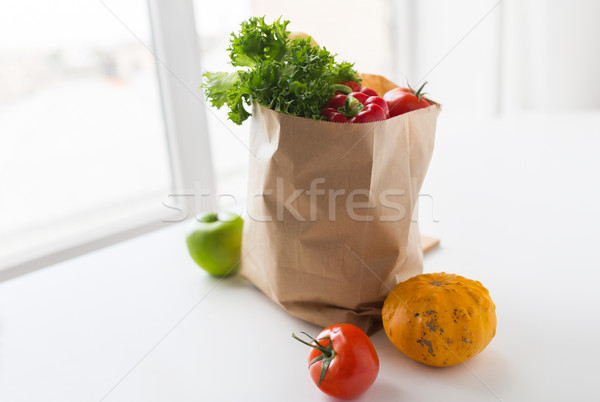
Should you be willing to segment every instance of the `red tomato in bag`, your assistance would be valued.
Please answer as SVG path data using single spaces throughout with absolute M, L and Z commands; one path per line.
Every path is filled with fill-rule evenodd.
M 383 98 L 387 102 L 389 109 L 390 117 L 394 117 L 412 111 L 428 107 L 436 103 L 424 97 L 425 94 L 422 91 L 426 83 L 426 82 L 416 91 L 409 88 L 404 88 L 398 87 L 391 90 L 384 94 Z

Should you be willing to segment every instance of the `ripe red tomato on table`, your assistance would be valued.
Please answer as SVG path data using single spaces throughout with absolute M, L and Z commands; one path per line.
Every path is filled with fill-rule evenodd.
M 399 115 L 430 106 L 436 103 L 427 98 L 424 97 L 425 93 L 422 92 L 426 82 L 416 91 L 410 88 L 397 87 L 385 93 L 383 97 L 387 103 L 389 108 L 390 117 L 394 117 Z
M 313 348 L 308 357 L 310 374 L 313 380 L 320 390 L 329 395 L 337 398 L 348 399 L 355 398 L 362 394 L 374 383 L 379 371 L 379 360 L 376 352 L 368 336 L 359 328 L 350 324 L 338 324 L 327 327 L 315 338 L 310 337 L 313 343 L 306 342 L 292 335 L 296 339 Z

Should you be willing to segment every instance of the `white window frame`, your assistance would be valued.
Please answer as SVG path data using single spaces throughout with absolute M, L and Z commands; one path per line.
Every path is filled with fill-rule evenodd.
M 205 107 L 198 85 L 201 81 L 201 72 L 199 48 L 195 23 L 193 0 L 148 0 L 153 49 L 147 48 L 155 57 L 171 172 L 171 194 L 165 194 L 164 205 L 158 205 L 155 211 L 83 236 L 76 243 L 55 245 L 0 267 L 0 282 L 28 273 L 172 224 L 186 219 L 201 211 L 209 210 L 214 200 L 214 177 Z

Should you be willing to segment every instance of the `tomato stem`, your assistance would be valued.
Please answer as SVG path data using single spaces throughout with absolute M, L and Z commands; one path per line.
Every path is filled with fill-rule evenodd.
M 425 93 L 422 92 L 424 88 L 424 87 L 427 83 L 427 81 L 426 80 L 416 92 L 413 91 L 413 93 L 417 96 L 420 101 L 422 97 Z
M 308 367 L 310 368 L 315 362 L 322 361 L 322 367 L 319 379 L 317 386 L 320 386 L 324 378 L 328 368 L 332 361 L 335 357 L 336 353 L 333 349 L 333 343 L 330 337 L 327 337 L 316 339 L 304 332 L 300 332 L 307 336 L 314 343 L 309 343 L 299 338 L 292 332 L 292 337 L 297 340 L 304 344 L 321 352 L 321 354 L 310 361 Z M 324 339 L 329 340 L 329 344 L 326 346 L 322 345 L 319 341 Z
M 422 92 L 425 86 L 428 82 L 426 80 L 419 88 L 416 92 L 407 82 L 407 85 L 411 93 L 417 97 L 419 101 L 423 99 L 427 101 L 432 104 L 439 105 L 438 103 L 424 96 L 428 94 L 424 92 Z

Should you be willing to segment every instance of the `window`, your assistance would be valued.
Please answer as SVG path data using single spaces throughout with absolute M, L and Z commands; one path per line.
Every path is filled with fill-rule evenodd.
M 229 209 L 241 214 L 246 195 L 246 173 L 249 155 L 249 124 L 238 126 L 228 121 L 226 107 L 220 110 L 210 107 L 206 112 L 212 157 L 216 179 L 215 184 L 217 197 L 216 202 L 219 207 Z M 202 72 L 209 71 L 229 71 L 233 68 L 228 63 L 229 58 L 226 50 L 229 46 L 230 34 L 239 30 L 240 23 L 251 16 L 251 2 L 247 0 L 235 0 L 224 2 L 206 2 L 194 1 L 196 32 L 200 47 L 200 63 Z M 199 91 L 199 95 L 204 99 L 203 92 Z
M 161 201 L 170 190 L 171 183 L 165 136 L 165 128 L 153 55 L 137 39 L 151 43 L 147 3 L 143 0 L 120 2 L 115 1 L 99 2 L 23 0 L 18 6 L 0 5 L 0 223 L 0 268 L 13 265 L 64 247 L 72 246 L 158 215 Z

